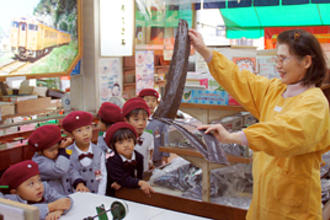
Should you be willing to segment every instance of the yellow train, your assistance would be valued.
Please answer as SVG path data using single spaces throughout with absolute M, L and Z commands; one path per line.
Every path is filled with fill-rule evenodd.
M 14 54 L 16 58 L 26 61 L 33 61 L 38 59 L 51 51 L 54 47 L 58 47 L 64 45 L 69 44 L 71 40 L 71 36 L 70 34 L 53 28 L 46 25 L 42 22 L 34 19 L 19 18 L 12 21 L 11 32 L 11 49 Z

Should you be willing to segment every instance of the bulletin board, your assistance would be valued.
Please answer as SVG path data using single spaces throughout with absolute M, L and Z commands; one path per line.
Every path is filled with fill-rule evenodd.
M 24 76 L 28 78 L 52 77 L 70 74 L 77 65 L 82 56 L 81 15 L 81 0 L 73 0 L 59 1 L 55 4 L 50 0 L 11 0 L 2 5 L 0 9 L 0 80 L 4 80 L 8 77 Z

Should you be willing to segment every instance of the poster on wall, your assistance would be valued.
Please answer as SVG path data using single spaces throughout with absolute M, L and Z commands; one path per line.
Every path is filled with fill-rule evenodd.
M 136 71 L 136 94 L 138 94 L 142 89 L 147 88 L 153 88 L 154 86 L 154 55 L 153 51 L 136 51 L 135 57 Z
M 121 78 L 122 74 L 122 70 L 121 66 L 122 66 L 120 58 L 109 58 L 105 59 L 100 59 L 99 62 L 99 85 L 100 101 L 101 103 L 109 101 L 111 97 L 117 96 L 121 96 L 122 94 L 122 80 Z
M 135 5 L 135 1 L 133 0 L 109 1 L 111 0 L 100 0 L 100 44 L 101 56 L 133 56 L 134 27 L 135 17 L 134 9 Z
M 267 56 L 257 56 L 257 60 L 258 72 L 259 75 L 264 76 L 270 79 L 275 78 L 280 78 L 280 76 L 277 70 L 276 71 L 275 59 L 275 55 L 271 55 Z
M 240 70 L 247 70 L 253 73 L 256 73 L 256 58 L 254 57 L 234 57 L 233 56 L 232 61 L 237 64 Z
M 80 43 L 79 24 L 80 0 L 55 1 L 49 0 L 11 0 L 1 5 L 0 10 L 0 77 L 4 77 L 22 75 L 29 77 L 40 77 L 70 74 L 80 59 L 81 56 L 79 48 Z

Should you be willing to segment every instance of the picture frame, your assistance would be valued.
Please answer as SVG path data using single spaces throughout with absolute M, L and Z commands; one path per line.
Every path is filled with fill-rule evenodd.
M 27 78 L 35 78 L 54 77 L 68 75 L 79 65 L 82 55 L 81 6 L 81 0 L 72 0 L 58 1 L 55 5 L 52 1 L 32 0 L 11 0 L 0 8 L 0 80 L 3 81 L 8 77 L 24 76 Z M 24 7 L 16 7 L 19 5 L 24 5 Z

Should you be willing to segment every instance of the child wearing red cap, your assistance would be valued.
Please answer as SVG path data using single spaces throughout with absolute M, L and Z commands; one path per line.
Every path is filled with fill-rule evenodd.
M 93 193 L 97 193 L 103 195 L 105 194 L 107 173 L 105 165 L 105 156 L 100 148 L 95 145 L 91 142 L 93 129 L 92 125 L 93 117 L 90 113 L 82 111 L 73 111 L 66 116 L 63 120 L 62 125 L 64 129 L 72 135 L 74 139 L 74 143 L 67 148 L 72 151 L 71 157 L 70 157 L 72 168 L 78 171 L 78 172 L 85 182 L 88 189 Z
M 113 196 L 114 194 L 113 184 L 117 183 L 121 186 L 131 188 L 135 188 L 139 187 L 144 193 L 149 195 L 152 192 L 154 192 L 150 185 L 146 181 L 142 180 L 143 172 L 143 156 L 133 148 L 136 143 L 137 134 L 133 126 L 125 122 L 118 122 L 113 125 L 107 130 L 105 140 L 108 146 L 114 151 L 112 155 L 108 158 L 106 164 L 108 172 L 107 188 L 106 195 Z
M 99 118 L 98 124 L 97 124 L 101 132 L 105 133 L 104 134 L 98 137 L 97 146 L 101 148 L 105 154 L 107 159 L 112 150 L 106 145 L 106 144 L 104 140 L 106 130 L 113 124 L 117 122 L 123 121 L 123 119 L 120 107 L 112 103 L 108 102 L 104 102 L 99 109 L 97 116 L 98 120 Z
M 154 89 L 150 88 L 145 88 L 140 91 L 138 96 L 144 99 L 146 102 L 148 106 L 150 111 L 150 115 L 152 116 L 155 110 L 159 103 L 158 101 L 159 97 L 159 93 Z
M 145 129 L 146 127 L 147 121 L 150 115 L 149 107 L 143 99 L 139 97 L 135 97 L 128 100 L 123 106 L 122 110 L 125 121 L 130 124 L 134 127 L 137 133 L 138 137 L 137 143 L 135 146 L 135 150 L 142 154 L 144 158 L 144 172 L 152 168 L 152 155 L 154 147 L 154 142 L 152 134 L 148 133 Z
M 152 120 L 147 123 L 146 130 L 151 130 L 153 135 L 154 141 L 154 148 L 152 157 L 153 163 L 153 165 L 157 167 L 164 164 L 168 163 L 168 160 L 169 154 L 165 152 L 160 152 L 159 149 L 160 146 L 166 146 L 168 138 L 168 135 L 167 126 L 163 124 L 156 120 Z M 158 98 L 159 100 L 159 94 L 155 89 L 149 88 L 147 88 L 140 91 L 139 96 L 140 97 L 144 99 L 149 107 L 151 114 L 151 118 L 159 103 Z
M 72 142 L 72 139 L 68 137 L 62 141 L 61 132 L 60 127 L 53 125 L 45 125 L 38 128 L 33 132 L 29 138 L 28 142 L 32 149 L 36 152 L 31 159 L 39 165 L 40 176 L 43 182 L 45 181 L 60 194 L 67 195 L 73 192 L 73 188 L 77 191 L 86 191 L 87 189 L 82 178 L 76 170 L 70 168 L 70 157 L 69 152 L 67 152 L 65 148 Z
M 6 195 L 1 195 L 2 197 L 26 204 L 30 204 L 35 206 L 39 208 L 40 214 L 40 219 L 57 219 L 71 209 L 72 203 L 72 199 L 66 196 L 60 194 L 46 183 L 41 181 L 38 168 L 38 164 L 30 160 L 26 160 L 11 166 L 5 171 L 1 177 L 0 181 L 0 185 L 8 186 L 7 192 L 11 193 Z

